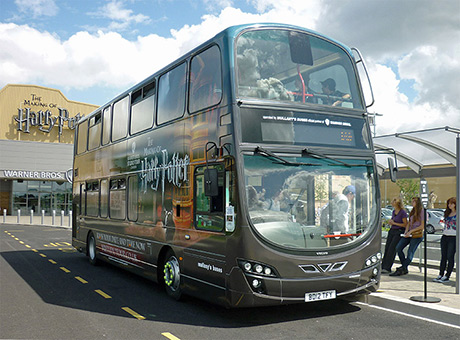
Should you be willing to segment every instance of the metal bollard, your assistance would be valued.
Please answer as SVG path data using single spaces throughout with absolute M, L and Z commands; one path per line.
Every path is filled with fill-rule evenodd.
M 56 212 L 54 209 L 52 212 L 52 225 L 56 224 L 55 223 Z
M 7 210 L 5 209 L 3 209 L 3 223 L 6 223 L 6 214 Z
M 42 210 L 41 213 L 41 224 L 43 225 L 44 224 L 44 220 L 45 210 Z
M 72 226 L 72 211 L 69 211 L 69 226 Z
M 20 209 L 18 209 L 17 216 L 17 222 L 19 225 L 20 221 L 20 217 L 21 213 Z
M 30 213 L 30 224 L 33 224 L 34 210 L 31 210 Z
M 60 225 L 63 226 L 64 222 L 64 210 L 61 210 L 61 220 Z

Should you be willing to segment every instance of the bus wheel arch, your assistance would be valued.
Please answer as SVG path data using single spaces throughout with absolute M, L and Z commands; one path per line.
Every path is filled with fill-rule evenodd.
M 162 261 L 159 263 L 162 263 L 161 269 L 161 273 L 159 273 L 159 281 L 163 283 L 167 294 L 174 299 L 178 300 L 182 297 L 181 279 L 180 266 L 179 261 L 173 250 L 168 247 L 162 257 Z
M 87 238 L 87 250 L 86 252 L 89 259 L 90 264 L 94 265 L 95 267 L 98 263 L 97 254 L 96 239 L 93 233 L 89 231 Z

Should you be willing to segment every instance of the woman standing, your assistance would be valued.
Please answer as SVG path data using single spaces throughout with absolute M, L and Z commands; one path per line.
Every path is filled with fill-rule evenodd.
M 382 274 L 390 273 L 396 254 L 396 247 L 399 242 L 401 238 L 401 234 L 403 234 L 407 225 L 407 214 L 403 207 L 401 199 L 397 198 L 394 198 L 391 203 L 394 209 L 392 213 L 392 218 L 387 222 L 391 227 L 387 235 L 383 260 L 382 261 Z
M 414 197 L 412 200 L 412 209 L 409 215 L 409 223 L 406 227 L 405 232 L 396 247 L 397 252 L 402 266 L 398 267 L 396 271 L 390 274 L 390 276 L 400 276 L 408 273 L 408 267 L 412 260 L 416 250 L 423 238 L 423 233 L 425 225 L 424 209 L 423 208 L 419 197 Z M 408 244 L 409 246 L 406 257 L 403 251 Z
M 447 203 L 447 207 L 444 213 L 445 227 L 444 225 L 443 235 L 441 239 L 441 258 L 439 276 L 432 281 L 439 282 L 448 282 L 454 267 L 454 257 L 456 250 L 456 198 L 453 197 L 448 199 Z M 446 264 L 447 266 L 447 272 L 446 269 Z

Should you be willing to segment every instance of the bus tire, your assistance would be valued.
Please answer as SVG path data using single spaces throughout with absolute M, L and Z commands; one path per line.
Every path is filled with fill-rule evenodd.
M 169 296 L 177 300 L 181 299 L 182 291 L 180 286 L 181 282 L 181 279 L 179 262 L 176 256 L 172 250 L 168 250 L 166 254 L 164 263 L 163 268 L 163 275 L 164 275 L 163 279 L 166 292 Z
M 88 251 L 87 251 L 89 259 L 90 264 L 96 266 L 98 263 L 97 255 L 96 240 L 93 233 L 91 232 L 88 237 L 87 247 Z

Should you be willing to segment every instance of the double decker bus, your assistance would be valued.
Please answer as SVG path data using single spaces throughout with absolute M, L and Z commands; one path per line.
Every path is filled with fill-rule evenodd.
M 167 294 L 176 299 L 186 293 L 228 307 L 241 307 L 309 302 L 376 291 L 380 278 L 381 240 L 378 178 L 367 113 L 355 55 L 349 48 L 320 34 L 300 27 L 278 24 L 256 24 L 230 27 L 80 120 L 76 132 L 74 163 L 72 245 L 88 256 L 91 264 L 106 260 L 149 278 L 164 286 Z

